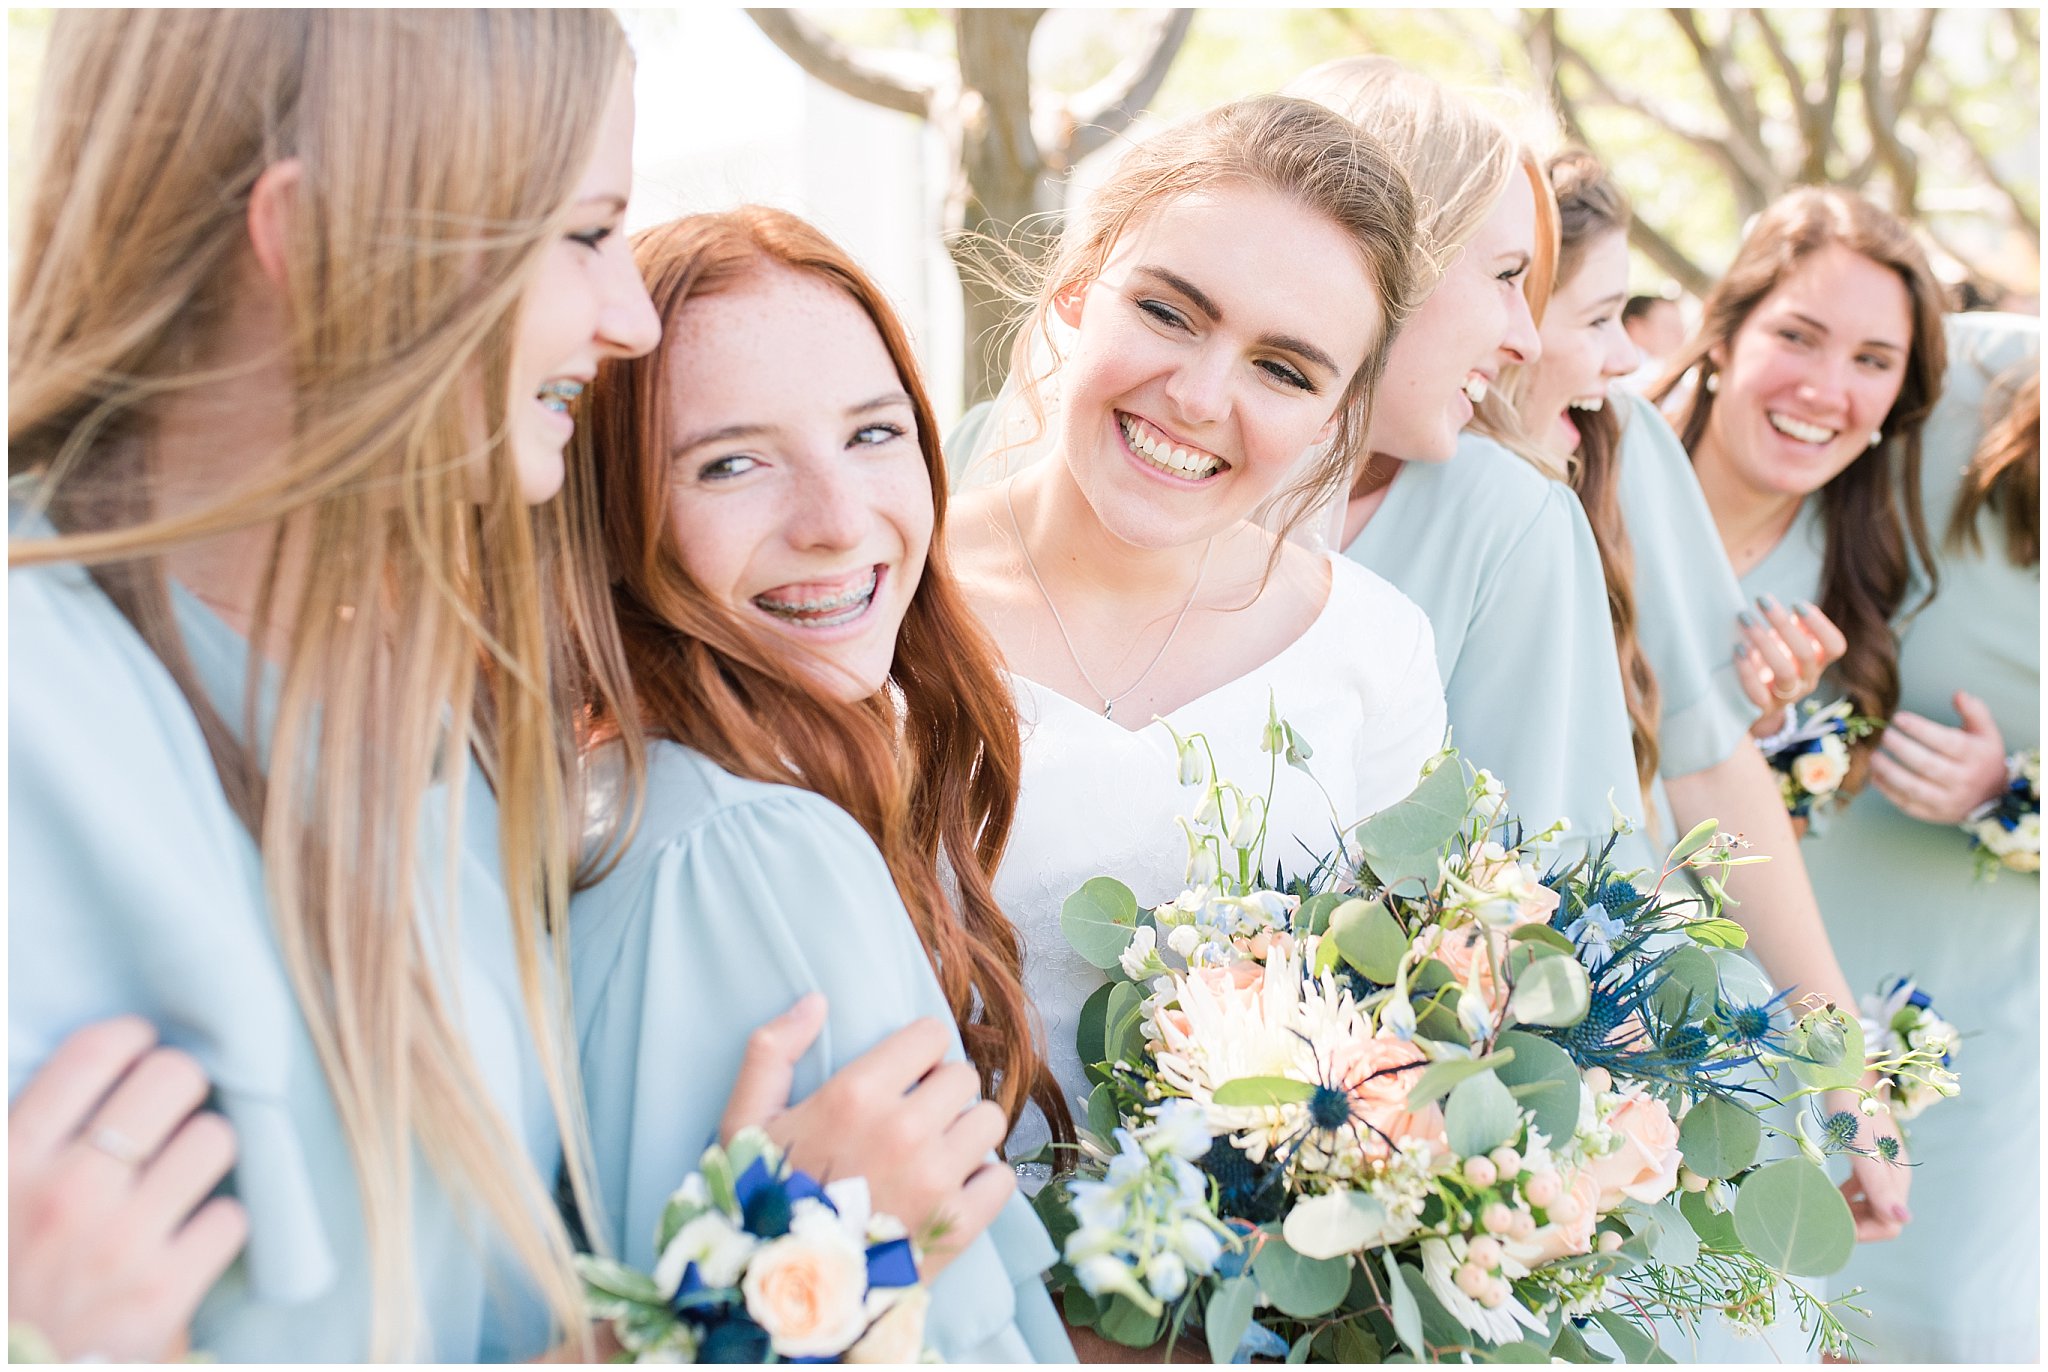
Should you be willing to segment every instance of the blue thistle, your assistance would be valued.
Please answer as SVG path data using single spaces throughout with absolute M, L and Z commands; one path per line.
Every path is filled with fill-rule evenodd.
M 1853 1111 L 1843 1110 L 1826 1116 L 1822 1126 L 1823 1137 L 1830 1151 L 1840 1151 L 1850 1148 L 1856 1138 L 1859 1128 L 1859 1119 Z
M 1900 1141 L 1895 1137 L 1881 1134 L 1875 1141 L 1875 1147 L 1881 1159 L 1888 1163 L 1897 1164 L 1900 1158 Z
M 1275 1162 L 1254 1165 L 1243 1151 L 1231 1144 L 1226 1136 L 1217 1136 L 1201 1162 L 1201 1169 L 1218 1184 L 1219 1214 L 1262 1224 L 1281 1218 L 1287 1199 L 1281 1169 Z

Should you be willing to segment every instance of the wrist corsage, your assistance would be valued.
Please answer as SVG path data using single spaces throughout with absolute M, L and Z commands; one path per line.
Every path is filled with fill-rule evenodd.
M 782 1153 L 759 1129 L 746 1129 L 724 1148 L 714 1145 L 665 1206 L 656 1237 L 657 1262 L 651 1276 L 613 1260 L 586 1255 L 577 1258 L 593 1315 L 610 1321 L 627 1362 L 913 1362 L 921 1360 L 928 1294 L 919 1283 L 916 1252 L 902 1223 L 872 1210 L 865 1179 L 853 1178 L 824 1185 L 787 1165 Z
M 1787 708 L 1783 727 L 1757 745 L 1777 777 L 1781 795 L 1789 814 L 1796 818 L 1808 818 L 1817 805 L 1825 805 L 1839 790 L 1850 769 L 1850 745 L 1878 729 L 1879 721 L 1855 714 L 1847 699 L 1823 707 L 1808 701 Z
M 2036 748 L 2015 753 L 2007 759 L 2007 786 L 1999 795 L 1979 807 L 1960 825 L 1972 838 L 1972 849 L 1979 878 L 1994 878 L 2001 869 L 2029 872 L 2040 871 L 2040 750 Z
M 1861 1007 L 1867 1066 L 1877 1074 L 1895 1116 L 1903 1121 L 1917 1116 L 1936 1100 L 1959 1095 L 1959 1078 L 1952 1065 L 1960 1040 L 1956 1028 L 1933 1011 L 1930 997 L 1908 978 L 1896 977 L 1884 984 L 1876 995 L 1865 998 Z

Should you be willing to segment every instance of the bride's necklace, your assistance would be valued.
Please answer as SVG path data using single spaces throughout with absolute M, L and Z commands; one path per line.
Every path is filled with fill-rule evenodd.
M 1027 567 L 1053 619 L 1076 669 L 1092 693 L 1103 698 L 1104 719 L 1112 719 L 1114 705 L 1136 691 L 1162 659 L 1192 607 L 1200 589 L 1213 544 L 1213 535 L 1205 544 L 1194 582 L 1187 599 L 1154 658 L 1125 690 L 1112 696 L 1102 690 L 1086 670 L 1060 614 L 1036 567 L 1014 508 L 1012 482 L 1005 482 L 1004 487 L 1006 506 Z

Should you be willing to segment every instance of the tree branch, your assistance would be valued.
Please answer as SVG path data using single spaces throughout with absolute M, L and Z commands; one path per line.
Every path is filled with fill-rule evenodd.
M 1933 27 L 1939 14 L 1939 9 L 1931 7 L 1922 11 L 1917 25 L 1911 36 L 1906 42 L 1901 64 L 1892 86 L 1890 104 L 1895 111 L 1903 109 L 1911 103 L 1913 85 L 1929 54 Z
M 1944 91 L 1941 98 L 1931 103 L 1930 108 L 1934 116 L 1952 132 L 1962 146 L 1968 159 L 1980 177 L 2005 199 L 2022 229 L 2029 238 L 2038 239 L 2042 230 L 2037 206 L 2030 206 L 2014 186 L 2001 175 L 1987 152 L 1954 111 L 1952 93 Z
M 1775 190 L 1782 178 L 1777 174 L 1767 147 L 1760 141 L 1761 115 L 1746 88 L 1739 89 L 1729 78 L 1735 64 L 1732 54 L 1723 45 L 1711 43 L 1702 33 L 1691 10 L 1671 9 L 1666 11 L 1691 46 L 1698 65 L 1727 124 L 1731 153 L 1748 165 L 1751 181 Z
M 931 99 L 942 83 L 935 73 L 892 71 L 890 66 L 908 66 L 900 61 L 886 64 L 839 41 L 795 10 L 748 8 L 745 12 L 770 41 L 809 75 L 846 95 L 881 107 L 923 117 L 929 113 Z
M 1641 214 L 1633 214 L 1630 219 L 1628 234 L 1630 241 L 1669 274 L 1682 288 L 1695 297 L 1705 297 L 1715 284 L 1714 276 L 1698 265 L 1673 243 L 1646 221 Z
M 1816 124 L 1829 148 L 1834 144 L 1836 120 L 1844 81 L 1849 20 L 1846 12 L 1837 8 L 1830 11 L 1826 36 L 1826 53 L 1823 72 L 1823 93 L 1818 105 Z M 1827 180 L 1826 148 L 1811 180 Z
M 1884 44 L 1878 10 L 1860 11 L 1864 50 L 1861 89 L 1872 150 L 1892 181 L 1894 211 L 1904 218 L 1914 219 L 1918 185 L 1918 157 L 1897 135 L 1898 108 L 1893 101 L 1893 88 L 1883 69 Z
M 1101 81 L 1070 98 L 1065 105 L 1075 112 L 1072 132 L 1052 159 L 1070 166 L 1093 153 L 1126 130 L 1159 91 L 1188 34 L 1194 10 L 1174 9 L 1163 12 L 1150 42 L 1109 73 Z

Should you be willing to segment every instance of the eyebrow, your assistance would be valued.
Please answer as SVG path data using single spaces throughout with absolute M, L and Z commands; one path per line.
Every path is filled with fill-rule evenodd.
M 1205 292 L 1180 275 L 1162 267 L 1145 265 L 1134 268 L 1134 274 L 1152 278 L 1187 298 L 1213 324 L 1223 323 L 1223 312 Z M 1306 361 L 1334 375 L 1342 374 L 1338 364 L 1322 349 L 1308 341 L 1292 335 L 1270 333 L 1261 336 L 1258 342 L 1273 348 L 1294 353 Z
M 1901 353 L 1906 351 L 1905 346 L 1888 340 L 1873 338 L 1864 340 L 1860 346 L 1878 348 Z M 1831 330 L 1821 321 L 1797 311 L 1791 311 L 1792 317 L 1822 334 L 1830 334 Z
M 714 443 L 753 438 L 774 432 L 779 426 L 768 423 L 747 422 L 728 425 L 690 435 L 670 447 L 670 458 L 678 458 L 698 448 Z M 855 417 L 881 409 L 913 403 L 907 392 L 898 389 L 848 407 L 845 413 L 848 417 Z
M 622 212 L 626 209 L 628 202 L 626 197 L 616 192 L 600 192 L 582 198 L 575 202 L 578 208 L 605 205 L 609 205 L 615 213 Z

